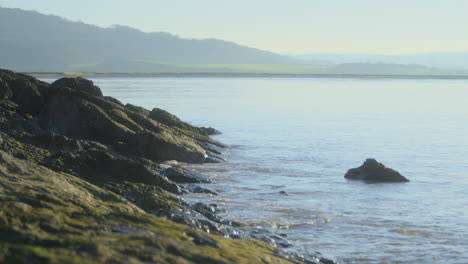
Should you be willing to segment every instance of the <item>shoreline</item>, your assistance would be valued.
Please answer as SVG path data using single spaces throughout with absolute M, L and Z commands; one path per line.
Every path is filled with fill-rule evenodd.
M 63 78 L 49 84 L 30 76 L 0 69 L 0 164 L 0 222 L 0 249 L 0 263 L 30 263 L 34 262 L 73 263 L 233 263 L 333 264 L 337 263 L 316 253 L 305 256 L 287 250 L 291 245 L 288 240 L 271 231 L 242 231 L 243 224 L 223 218 L 218 214 L 223 210 L 213 203 L 189 203 L 182 196 L 186 193 L 206 193 L 210 191 L 199 184 L 212 182 L 207 176 L 182 167 L 181 163 L 198 164 L 223 162 L 222 152 L 228 147 L 210 136 L 221 133 L 213 128 L 192 126 L 158 107 L 151 110 L 129 104 L 125 105 L 115 98 L 106 96 L 89 80 L 81 78 Z
M 49 77 L 58 78 L 64 77 L 107 78 L 137 78 L 141 77 L 156 78 L 165 78 L 169 77 L 174 78 L 313 78 L 348 79 L 419 79 L 464 80 L 468 80 L 468 75 L 397 75 L 375 74 L 330 74 L 282 73 L 240 73 L 229 72 L 225 73 L 211 72 L 171 72 L 149 73 L 109 73 L 87 72 L 21 72 L 24 74 L 30 75 L 39 78 L 45 78 Z

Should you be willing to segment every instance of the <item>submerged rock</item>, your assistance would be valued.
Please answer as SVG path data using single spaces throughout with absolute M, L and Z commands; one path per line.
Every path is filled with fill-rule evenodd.
M 392 169 L 386 167 L 381 163 L 378 162 L 374 159 L 367 159 L 360 167 L 351 169 L 346 173 L 344 177 L 348 179 L 356 180 L 360 180 L 370 182 L 409 182 L 409 180 L 403 176 L 398 172 Z

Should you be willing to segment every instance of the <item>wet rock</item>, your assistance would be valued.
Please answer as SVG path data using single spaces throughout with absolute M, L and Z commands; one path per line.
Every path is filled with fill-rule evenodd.
M 210 235 L 147 213 L 129 200 L 115 193 L 101 188 L 68 174 L 54 172 L 33 162 L 16 159 L 0 150 L 0 226 L 0 258 L 2 263 L 133 263 L 185 263 L 189 264 L 202 263 L 263 263 L 268 262 L 281 264 L 299 263 L 294 260 L 290 260 L 279 254 L 277 250 L 269 245 L 257 241 L 224 239 L 223 237 Z M 225 234 L 235 233 L 226 229 Z M 130 197 L 137 201 L 138 196 Z M 206 221 L 209 226 L 214 222 Z
M 157 216 L 163 217 L 174 222 L 187 225 L 195 230 L 207 232 L 214 234 L 219 234 L 225 236 L 233 233 L 235 229 L 232 226 L 239 223 L 236 222 L 231 225 L 227 222 L 223 221 L 216 214 L 223 211 L 218 208 L 216 204 L 211 204 L 207 205 L 202 203 L 198 203 L 193 205 L 188 203 L 180 197 L 171 194 L 156 186 L 150 186 L 145 184 L 126 182 L 118 183 L 106 183 L 102 187 L 117 194 L 125 198 L 147 212 Z
M 214 155 L 209 155 L 209 156 L 205 158 L 204 162 L 207 163 L 222 163 L 227 161 L 222 158 L 218 156 Z
M 67 87 L 76 90 L 88 93 L 95 96 L 101 97 L 103 96 L 102 92 L 99 87 L 95 86 L 93 82 L 90 80 L 85 79 L 81 77 L 72 78 L 68 77 L 64 78 L 62 78 L 52 83 L 51 86 L 52 89 L 56 88 Z
M 351 169 L 346 173 L 344 177 L 348 179 L 356 180 L 360 180 L 370 182 L 409 182 L 409 180 L 403 176 L 398 172 L 392 169 L 386 167 L 381 163 L 378 162 L 374 159 L 367 159 L 360 167 Z
M 228 226 L 237 227 L 243 227 L 246 226 L 242 223 L 237 221 L 231 220 L 223 220 L 221 223 Z
M 219 146 L 212 144 L 208 142 L 202 142 L 201 145 L 207 152 L 212 153 L 217 155 L 221 155 L 223 152 L 228 147 L 226 146 Z
M 217 215 L 217 206 L 216 206 L 212 204 L 208 205 L 200 202 L 193 204 L 193 209 L 201 214 L 210 220 L 220 223 L 221 222 L 221 218 Z
M 283 236 L 277 233 L 271 231 L 267 229 L 259 228 L 261 229 L 258 229 L 252 230 L 246 233 L 249 237 L 269 243 L 277 246 L 283 248 L 287 248 L 293 245 L 292 244 L 292 243 Z
M 283 254 L 288 254 L 292 260 L 293 259 L 298 260 L 304 262 L 302 263 L 311 264 L 339 264 L 339 263 L 333 260 L 323 257 L 322 253 L 316 252 L 311 253 L 307 252 L 303 253 L 305 254 L 301 254 L 294 252 L 286 252 Z
M 217 135 L 222 134 L 221 132 L 211 127 L 200 127 L 200 130 L 204 132 L 205 134 L 210 135 Z
M 194 193 L 201 193 L 214 195 L 218 195 L 218 193 L 211 189 L 203 187 L 199 185 L 193 184 L 189 184 L 189 185 L 185 187 L 187 188 L 189 192 Z
M 207 177 L 201 174 L 191 170 L 181 167 L 172 167 L 158 171 L 163 175 L 165 176 L 169 179 L 177 183 L 211 183 L 211 180 Z

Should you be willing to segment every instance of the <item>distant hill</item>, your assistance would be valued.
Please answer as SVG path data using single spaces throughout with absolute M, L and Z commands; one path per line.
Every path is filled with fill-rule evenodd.
M 37 12 L 17 9 L 0 8 L 0 67 L 7 68 L 18 71 L 116 71 L 121 72 L 144 71 L 152 72 L 185 70 L 185 64 L 295 64 L 297 60 L 288 57 L 257 49 L 241 46 L 231 42 L 213 39 L 198 40 L 192 39 L 185 39 L 166 33 L 147 33 L 125 26 L 116 26 L 109 28 L 103 28 L 79 22 L 73 22 L 57 16 L 41 14 Z M 166 63 L 178 64 L 175 66 Z
M 124 26 L 116 26 L 105 28 L 74 21 L 52 15 L 46 15 L 33 11 L 27 11 L 0 7 L 0 67 L 23 72 L 68 72 L 72 74 L 83 72 L 118 73 L 210 72 L 217 73 L 233 72 L 262 73 L 325 74 L 368 74 L 391 75 L 468 75 L 468 59 L 468 53 L 442 53 L 407 55 L 332 54 L 311 54 L 288 56 L 243 46 L 230 42 L 214 39 L 186 39 L 167 33 L 146 33 L 136 29 Z
M 393 64 L 416 65 L 420 65 L 433 68 L 448 69 L 452 70 L 457 69 L 468 69 L 468 52 L 439 52 L 437 53 L 405 54 L 399 55 L 381 55 L 358 53 L 346 53 L 342 54 L 334 53 L 322 53 L 310 54 L 290 55 L 293 57 L 303 60 L 309 61 L 314 64 L 331 65 L 350 63 L 372 63 Z
M 363 73 L 375 75 L 437 75 L 441 73 L 438 69 L 417 65 L 390 64 L 382 63 L 345 63 L 333 66 L 327 68 L 327 73 L 338 74 L 361 74 Z

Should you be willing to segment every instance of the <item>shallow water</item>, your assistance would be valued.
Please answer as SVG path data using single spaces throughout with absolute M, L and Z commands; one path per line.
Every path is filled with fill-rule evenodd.
M 303 250 L 317 251 L 346 263 L 468 263 L 468 161 L 468 80 L 329 79 L 233 78 L 96 78 L 95 83 L 102 88 L 105 95 L 113 96 L 125 103 L 140 105 L 150 109 L 157 107 L 165 109 L 196 125 L 215 127 L 223 132 L 217 139 L 232 146 L 227 154 L 228 162 L 194 167 L 219 180 L 211 186 L 221 193 L 213 199 L 227 209 L 227 217 L 248 223 L 253 227 L 270 227 L 287 234 Z M 344 180 L 343 176 L 348 169 L 361 165 L 364 160 L 371 157 L 398 171 L 412 181 L 404 184 L 369 184 Z

